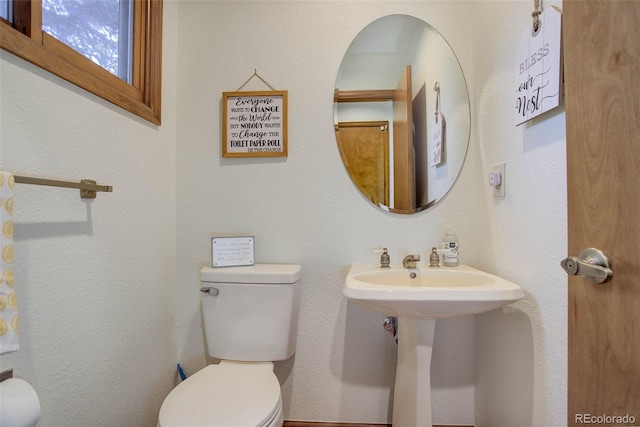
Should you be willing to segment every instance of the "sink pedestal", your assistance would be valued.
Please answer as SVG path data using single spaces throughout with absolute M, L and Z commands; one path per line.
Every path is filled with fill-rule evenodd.
M 524 297 L 524 291 L 520 286 L 494 275 L 461 264 L 457 267 L 437 268 L 404 268 L 400 266 L 381 268 L 368 265 L 353 265 L 350 269 L 343 288 L 343 294 L 351 300 L 388 316 L 396 316 L 398 320 L 398 353 L 392 419 L 394 427 L 432 427 L 430 370 L 435 326 L 436 319 L 478 314 L 503 307 Z
M 398 317 L 398 352 L 393 404 L 392 423 L 393 427 L 432 427 L 431 404 L 431 393 L 430 372 L 433 343 L 436 319 L 418 319 Z

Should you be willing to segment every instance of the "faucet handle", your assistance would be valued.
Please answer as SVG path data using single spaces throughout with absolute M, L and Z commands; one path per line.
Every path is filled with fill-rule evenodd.
M 440 259 L 437 248 L 433 246 L 429 259 L 429 267 L 440 267 Z
M 383 248 L 383 253 L 381 254 L 380 261 L 380 267 L 383 268 L 390 268 L 390 256 L 389 256 L 387 248 Z

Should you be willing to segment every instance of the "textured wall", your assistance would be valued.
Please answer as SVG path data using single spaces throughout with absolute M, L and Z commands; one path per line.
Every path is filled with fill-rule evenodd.
M 565 118 L 563 106 L 518 127 L 513 125 L 513 89 L 516 79 L 518 45 L 523 32 L 530 28 L 532 4 L 527 1 L 499 2 L 479 2 L 475 15 L 478 23 L 492 23 L 479 27 L 473 50 L 475 111 L 474 118 L 484 178 L 495 164 L 506 162 L 506 198 L 502 200 L 492 198 L 490 187 L 483 187 L 484 210 L 488 213 L 483 248 L 486 269 L 520 284 L 528 295 L 525 299 L 505 309 L 477 316 L 476 421 L 479 427 L 543 426 L 562 425 L 566 421 L 567 337 L 567 277 L 558 264 L 567 254 Z M 551 7 L 551 2 L 545 2 L 544 8 Z
M 396 352 L 395 345 L 381 327 L 384 317 L 347 301 L 342 295 L 343 280 L 351 263 L 375 263 L 379 258 L 371 249 L 387 246 L 395 264 L 407 253 L 425 254 L 440 241 L 446 222 L 454 225 L 462 242 L 463 260 L 473 262 L 485 241 L 483 208 L 477 142 L 472 140 L 468 162 L 452 193 L 436 209 L 410 216 L 391 215 L 371 206 L 354 187 L 342 164 L 333 133 L 333 88 L 343 54 L 357 33 L 374 19 L 393 13 L 411 14 L 431 23 L 455 48 L 464 70 L 471 73 L 471 15 L 466 12 L 469 4 L 454 2 L 181 2 L 179 12 L 177 184 L 178 204 L 178 340 L 180 360 L 191 373 L 206 364 L 199 307 L 198 268 L 210 260 L 209 238 L 210 233 L 249 233 L 255 235 L 257 262 L 289 262 L 302 264 L 302 295 L 297 354 L 294 359 L 277 365 L 277 373 L 283 382 L 286 419 L 358 422 L 388 422 Z M 275 88 L 289 90 L 289 157 L 277 159 L 221 159 L 220 103 L 222 91 L 236 91 L 255 70 Z M 437 423 L 474 423 L 474 371 L 475 327 L 473 317 L 439 322 L 433 362 L 434 416 Z M 256 78 L 244 90 L 268 90 Z
M 78 191 L 17 184 L 15 194 L 15 253 L 21 351 L 2 356 L 2 368 L 14 367 L 14 373 L 30 382 L 39 394 L 42 406 L 41 426 L 152 426 L 162 401 L 173 385 L 176 359 L 175 317 L 175 65 L 175 6 L 166 3 L 163 127 L 157 128 L 5 52 L 0 52 L 1 134 L 0 168 L 17 174 L 76 180 L 87 178 L 114 186 L 114 193 L 100 193 L 94 201 L 81 201 Z
M 166 1 L 165 10 L 164 125 L 158 129 L 1 51 L 0 56 L 0 168 L 24 174 L 98 179 L 114 186 L 115 191 L 89 203 L 79 201 L 73 191 L 18 186 L 16 235 L 22 351 L 2 358 L 2 367 L 12 366 L 39 391 L 43 405 L 43 425 L 151 425 L 173 381 L 176 357 L 190 374 L 207 364 L 199 307 L 198 268 L 209 262 L 210 233 L 254 233 L 258 262 L 293 262 L 303 264 L 301 312 L 297 355 L 291 360 L 277 364 L 288 419 L 382 422 L 388 421 L 396 348 L 381 327 L 383 317 L 346 301 L 340 290 L 350 263 L 376 263 L 372 249 L 387 246 L 395 263 L 408 253 L 423 253 L 439 242 L 446 223 L 454 226 L 461 241 L 462 261 L 521 283 L 528 297 L 514 306 L 485 315 L 438 322 L 433 360 L 434 422 L 488 426 L 556 425 L 566 418 L 566 280 L 557 263 L 566 253 L 566 213 L 564 117 L 561 111 L 516 128 L 510 120 L 516 42 L 530 19 L 531 1 L 521 1 L 325 2 Z M 333 84 L 343 55 L 354 36 L 372 20 L 394 12 L 414 15 L 432 24 L 451 43 L 465 72 L 472 103 L 472 137 L 463 173 L 446 199 L 430 211 L 410 216 L 391 215 L 374 208 L 356 191 L 342 165 L 333 134 Z M 221 159 L 220 93 L 237 89 L 255 70 L 276 88 L 289 90 L 289 157 L 285 159 Z M 494 200 L 484 178 L 494 164 L 507 161 L 507 199 Z M 254 79 L 245 89 L 267 89 Z
M 513 71 L 518 39 L 530 20 L 530 2 L 185 2 L 180 5 L 178 128 L 178 286 L 180 294 L 178 328 L 179 356 L 192 371 L 206 364 L 198 305 L 198 266 L 209 260 L 207 234 L 231 232 L 256 234 L 258 262 L 298 262 L 304 266 L 299 346 L 294 360 L 276 366 L 284 385 L 287 419 L 385 422 L 388 418 L 395 349 L 379 328 L 382 317 L 345 301 L 340 289 L 350 263 L 377 261 L 370 249 L 388 245 L 395 263 L 408 253 L 423 252 L 439 241 L 445 224 L 453 224 L 461 240 L 463 261 L 521 283 L 529 296 L 514 307 L 489 314 L 476 318 L 439 322 L 433 362 L 434 421 L 440 423 L 477 423 L 481 426 L 508 425 L 551 425 L 564 418 L 566 373 L 566 280 L 557 266 L 566 249 L 566 204 L 563 112 L 554 113 L 525 126 L 515 127 L 511 120 Z M 409 217 L 386 214 L 370 206 L 354 188 L 342 166 L 333 136 L 331 94 L 342 56 L 357 32 L 377 17 L 403 12 L 427 20 L 450 42 L 460 60 L 470 88 L 473 129 L 468 157 L 462 175 L 451 193 L 435 209 Z M 289 158 L 273 160 L 220 158 L 220 92 L 236 90 L 255 69 L 275 87 L 289 90 Z M 507 199 L 494 200 L 484 180 L 494 164 L 507 162 Z M 259 83 L 251 84 L 246 89 L 266 89 Z

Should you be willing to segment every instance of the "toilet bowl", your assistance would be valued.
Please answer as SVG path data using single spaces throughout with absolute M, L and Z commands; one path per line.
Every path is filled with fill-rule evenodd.
M 253 266 L 218 268 L 204 267 L 200 273 L 202 286 L 201 303 L 207 350 L 210 356 L 221 360 L 219 364 L 208 365 L 185 380 L 172 390 L 163 402 L 159 415 L 158 427 L 194 426 L 203 427 L 282 427 L 284 419 L 280 384 L 275 374 L 273 361 L 287 360 L 295 353 L 299 299 L 300 266 L 287 264 L 257 264 Z
M 161 406 L 158 427 L 195 426 L 246 427 L 278 427 L 283 425 L 283 414 L 280 385 L 274 373 L 272 363 L 256 362 L 247 363 L 223 361 L 216 365 L 209 365 L 188 378 L 177 386 L 167 397 Z

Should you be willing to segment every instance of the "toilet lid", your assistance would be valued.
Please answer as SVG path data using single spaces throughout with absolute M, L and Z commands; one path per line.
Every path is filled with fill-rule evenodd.
M 281 405 L 281 395 L 280 384 L 273 372 L 272 363 L 222 363 L 218 365 L 209 365 L 188 378 L 171 391 L 163 403 L 159 415 L 159 423 L 160 427 L 181 426 L 217 426 L 226 427 L 243 426 L 260 426 L 271 421 Z

